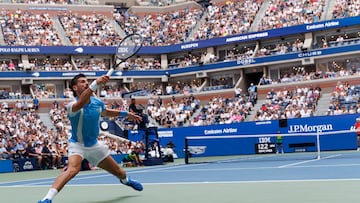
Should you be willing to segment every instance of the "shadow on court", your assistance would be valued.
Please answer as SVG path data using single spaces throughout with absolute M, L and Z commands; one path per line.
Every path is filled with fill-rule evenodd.
M 107 200 L 106 199 L 99 201 L 89 201 L 89 203 L 108 203 L 123 202 L 127 202 L 127 199 L 132 199 L 130 198 L 138 197 L 138 195 L 126 195 L 128 196 L 123 196 Z

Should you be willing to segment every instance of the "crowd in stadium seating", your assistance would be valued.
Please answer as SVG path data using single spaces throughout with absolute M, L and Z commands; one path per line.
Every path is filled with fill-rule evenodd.
M 163 103 L 162 100 L 156 100 L 152 99 L 147 107 L 147 111 L 148 115 L 156 121 L 157 125 L 168 127 L 180 127 L 189 125 L 190 118 L 192 117 L 195 112 L 200 106 L 200 101 L 192 95 L 188 96 L 184 96 L 180 101 L 177 101 L 174 96 L 169 103 Z
M 108 70 L 109 68 L 109 64 L 104 61 L 106 60 L 99 58 L 93 58 L 89 60 L 87 59 L 82 59 L 80 58 L 75 60 L 76 69 L 78 70 L 95 71 L 101 71 Z M 67 67 L 71 68 L 71 66 L 69 66 Z
M 351 17 L 360 15 L 360 5 L 359 1 L 355 0 L 336 0 L 336 5 L 334 6 L 333 15 L 333 19 L 335 19 L 347 17 Z
M 329 70 L 325 72 L 321 71 L 306 71 L 301 68 L 299 69 L 294 69 L 290 67 L 283 69 L 287 70 L 280 78 L 276 80 L 271 78 L 270 76 L 264 75 L 259 81 L 259 85 L 267 85 L 271 84 L 288 83 L 306 81 L 314 80 L 318 79 L 331 78 L 339 77 L 352 76 L 360 75 L 360 68 L 355 68 L 357 67 L 353 66 L 348 70 L 344 69 L 346 68 L 339 67 Z
M 66 155 L 66 151 L 67 141 L 67 134 L 57 132 L 53 129 L 48 129 L 40 119 L 34 108 L 24 105 L 20 101 L 16 104 L 14 109 L 10 109 L 6 107 L 7 105 L 3 103 L 1 108 L 0 129 L 0 144 L 4 148 L 0 149 L 1 155 L 0 159 L 11 159 L 16 161 L 22 158 L 32 158 L 36 159 L 39 169 L 53 168 L 60 167 L 62 157 Z
M 39 98 L 54 98 L 56 97 L 55 90 L 55 86 L 47 87 L 43 84 L 34 84 L 30 86 L 31 90 L 31 91 L 34 98 L 36 97 Z
M 239 97 L 227 98 L 217 97 L 213 97 L 207 104 L 203 106 L 199 114 L 193 118 L 191 122 L 191 126 L 198 126 L 218 124 L 225 124 L 243 122 L 253 109 L 253 106 L 255 103 L 254 99 L 253 101 L 250 96 L 242 95 L 237 96 Z
M 360 85 L 349 85 L 348 83 L 338 82 L 338 83 L 331 94 L 330 103 L 327 113 L 327 115 L 336 115 L 349 114 L 360 113 Z
M 15 63 L 11 60 L 7 62 L 5 61 L 2 62 L 0 67 L 0 71 L 16 71 Z
M 190 38 L 193 40 L 200 40 L 221 37 L 232 35 L 245 33 L 249 32 L 249 30 L 262 3 L 262 0 L 247 0 L 243 1 L 238 0 L 234 1 L 225 1 L 227 2 L 222 4 L 216 5 L 217 4 L 212 4 L 207 7 L 207 11 L 205 15 L 205 21 L 194 34 L 194 36 Z
M 315 87 L 310 86 L 310 87 L 297 88 L 293 90 L 285 89 L 278 91 L 272 91 L 268 92 L 265 103 L 261 107 L 260 109 L 256 111 L 254 121 L 275 120 L 279 119 L 307 117 L 313 116 L 314 111 L 321 94 L 321 88 Z
M 261 19 L 261 21 L 258 26 L 258 30 L 278 29 L 279 28 L 292 26 L 302 24 L 307 24 L 317 22 L 321 19 L 321 15 L 323 14 L 325 4 L 325 0 L 314 0 L 310 1 L 306 0 L 299 1 L 297 0 L 281 1 L 275 0 L 271 0 L 270 4 L 265 12 L 265 15 Z
M 294 52 L 298 52 L 302 50 L 304 41 L 300 39 L 296 39 L 295 41 L 286 41 L 282 43 L 273 44 L 266 46 L 261 46 L 263 47 L 259 49 L 256 55 L 258 57 L 283 54 Z
M 83 1 L 81 0 L 17 0 L 16 3 L 20 3 L 33 4 L 79 4 Z
M 141 33 L 145 38 L 145 45 L 159 46 L 160 45 L 169 45 L 184 42 L 189 40 L 207 39 L 249 32 L 250 29 L 259 9 L 262 4 L 262 0 L 253 0 L 241 1 L 237 0 L 211 4 L 205 10 L 200 9 L 188 8 L 169 12 L 159 13 L 151 13 L 141 16 L 135 13 L 124 12 L 118 13 L 114 13 L 113 19 L 117 20 L 122 28 L 127 34 L 135 32 Z M 6 43 L 9 45 L 40 45 L 53 46 L 65 44 L 60 39 L 54 27 L 54 23 L 48 13 L 31 15 L 31 11 L 18 9 L 15 15 L 11 15 L 10 11 L 2 9 L 0 19 Z M 108 17 L 98 13 L 80 14 L 69 11 L 59 13 L 59 19 L 65 31 L 66 35 L 70 40 L 73 45 L 113 45 L 120 40 L 120 36 L 111 25 Z M 256 30 L 264 30 L 291 26 L 301 24 L 305 24 L 319 21 L 322 15 L 325 4 L 325 0 L 301 1 L 297 1 L 293 0 L 284 2 L 280 1 L 272 0 L 260 22 Z M 354 0 L 349 2 L 344 0 L 337 0 L 333 13 L 333 18 L 339 18 L 359 15 L 359 4 Z M 198 22 L 203 22 L 191 38 L 190 35 Z M 67 1 L 47 1 L 47 3 L 67 4 Z M 205 13 L 204 22 L 199 21 Z M 29 3 L 35 3 L 35 1 L 29 1 Z
M 171 81 L 166 84 L 166 86 L 160 83 L 150 82 L 143 82 L 133 83 L 131 84 L 129 89 L 131 92 L 135 92 L 141 90 L 141 95 L 132 95 L 135 96 L 148 96 L 152 95 L 155 96 L 166 95 L 183 94 L 187 95 L 192 93 L 199 92 L 199 86 L 201 85 L 200 80 L 192 80 L 188 82 L 186 81 Z
M 323 40 L 324 41 L 323 48 L 338 46 L 352 45 L 353 44 L 360 43 L 360 38 L 359 33 L 342 33 L 338 35 L 332 35 L 332 36 L 328 38 L 325 36 Z
M 145 59 L 139 57 L 135 59 L 131 59 L 127 60 L 124 66 L 125 69 L 130 70 L 157 70 L 161 69 L 161 66 L 160 59 L 151 58 Z
M 77 14 L 79 13 L 69 11 L 59 14 L 59 19 L 66 33 L 67 37 L 69 37 L 71 42 L 73 45 L 96 46 L 110 46 L 118 44 L 118 42 L 122 39 L 111 24 L 109 19 L 104 15 L 99 13 L 85 14 Z
M 133 33 L 135 32 L 141 34 L 144 38 L 144 45 L 150 46 L 154 46 L 171 45 L 184 42 L 190 34 L 193 29 L 194 29 L 196 24 L 200 19 L 204 12 L 201 9 L 189 8 L 184 9 L 176 10 L 172 12 L 158 13 L 151 13 L 141 17 L 135 14 L 125 13 L 125 15 L 115 14 L 114 17 L 127 34 Z
M 5 42 L 9 45 L 23 45 L 46 46 L 53 46 L 62 45 L 62 43 L 55 28 L 54 27 L 54 23 L 51 17 L 48 13 L 36 14 L 32 14 L 31 11 L 18 9 L 15 13 L 4 9 L 2 9 L 0 13 L 0 22 L 1 24 Z
M 31 99 L 32 97 L 32 95 L 25 94 L 20 91 L 21 90 L 17 90 L 14 92 L 15 91 L 10 91 L 6 89 L 2 89 L 4 90 L 0 90 L 0 99 Z
M 30 69 L 33 71 L 68 71 L 73 70 L 75 69 L 73 65 L 70 63 L 70 59 L 60 58 L 54 58 L 50 57 L 48 58 L 41 59 L 39 58 L 30 58 L 29 63 Z

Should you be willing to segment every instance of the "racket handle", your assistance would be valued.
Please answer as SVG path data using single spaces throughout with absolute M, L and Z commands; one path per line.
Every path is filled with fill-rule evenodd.
M 111 67 L 110 69 L 107 73 L 106 75 L 110 77 L 113 73 L 114 71 L 113 67 L 112 69 Z

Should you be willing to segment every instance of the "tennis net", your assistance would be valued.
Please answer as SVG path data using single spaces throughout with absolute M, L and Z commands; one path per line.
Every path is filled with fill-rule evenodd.
M 184 149 L 185 155 L 185 163 L 188 164 L 195 163 L 232 161 L 255 160 L 255 162 L 259 156 L 263 161 L 265 157 L 270 161 L 280 160 L 313 159 L 321 159 L 321 154 L 326 151 L 351 150 L 357 149 L 357 134 L 355 130 L 343 130 L 337 131 L 307 133 L 299 133 L 283 134 L 279 133 L 273 134 L 241 135 L 202 136 L 191 136 L 185 137 L 185 145 Z M 280 156 L 276 154 L 284 154 Z

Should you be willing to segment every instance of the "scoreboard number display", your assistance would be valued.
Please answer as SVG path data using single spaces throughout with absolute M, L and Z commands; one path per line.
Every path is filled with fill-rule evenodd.
M 256 154 L 262 154 L 271 153 L 275 153 L 276 151 L 276 147 L 275 143 L 271 142 L 271 137 L 259 137 L 258 139 L 258 143 L 255 144 L 255 150 Z

